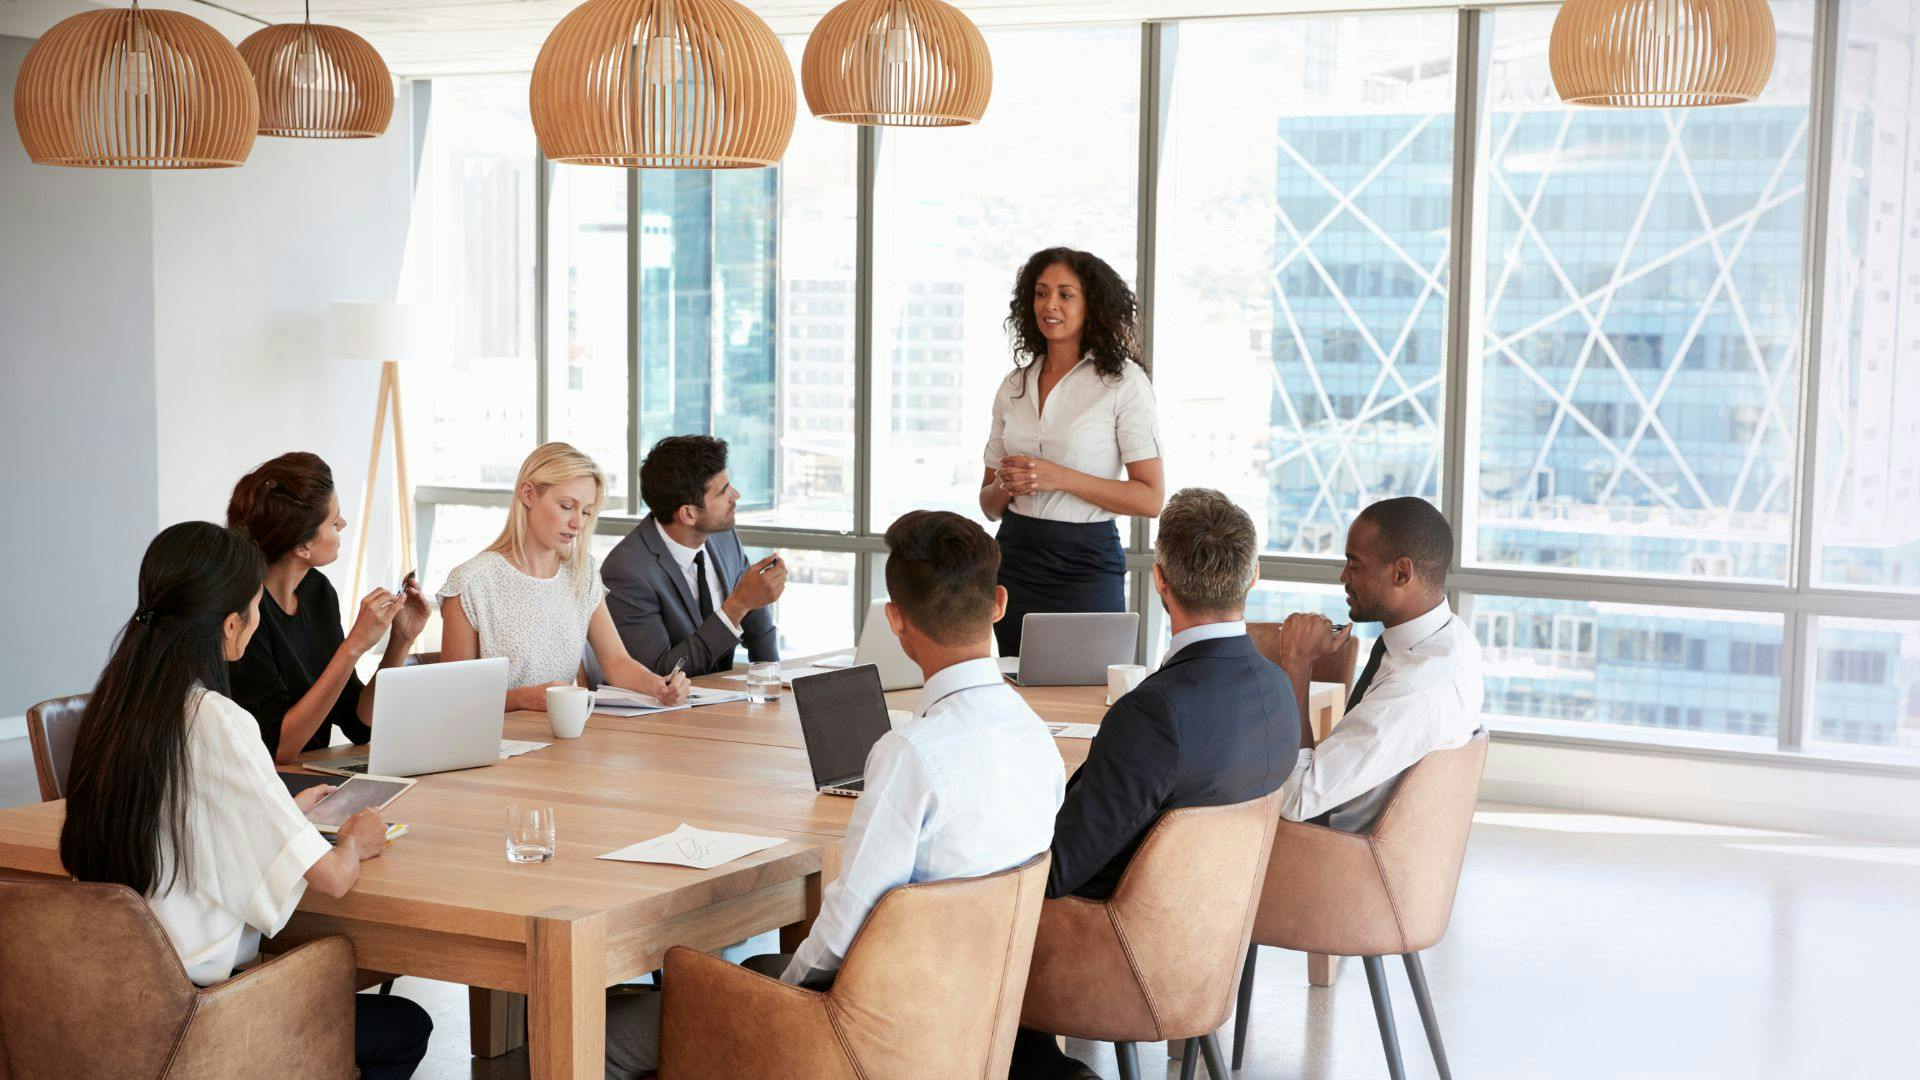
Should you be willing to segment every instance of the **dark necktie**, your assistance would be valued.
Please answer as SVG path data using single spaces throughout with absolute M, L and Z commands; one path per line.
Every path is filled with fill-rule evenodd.
M 703 547 L 695 556 L 694 565 L 696 571 L 697 595 L 700 619 L 703 623 L 712 617 L 714 610 L 713 600 L 706 571 L 705 551 Z
M 1345 709 L 1350 711 L 1358 704 L 1369 687 L 1379 668 L 1386 651 L 1383 633 L 1375 642 L 1370 653 L 1368 661 L 1351 691 Z

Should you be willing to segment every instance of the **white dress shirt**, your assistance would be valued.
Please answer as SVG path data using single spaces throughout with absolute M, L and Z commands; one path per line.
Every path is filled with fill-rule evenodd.
M 1483 694 L 1480 649 L 1469 628 L 1444 602 L 1415 619 L 1384 630 L 1385 654 L 1366 692 L 1315 749 L 1302 749 L 1296 769 L 1283 787 L 1282 817 L 1301 822 L 1331 811 L 1330 826 L 1344 831 L 1361 832 L 1373 823 L 1400 774 L 1430 752 L 1463 746 L 1479 731 Z
M 273 768 L 271 757 L 262 746 L 257 723 L 245 709 L 219 693 L 197 688 L 189 701 L 185 751 L 190 778 L 185 835 L 189 876 L 169 877 L 175 858 L 169 829 L 160 828 L 161 854 L 156 882 L 165 888 L 149 897 L 150 906 L 179 955 L 191 982 L 204 987 L 227 979 L 237 966 L 257 958 L 261 936 L 276 934 L 288 920 L 306 890 L 305 872 L 330 851 L 330 844 L 302 814 Z
M 987 467 L 997 469 L 1007 455 L 1029 455 L 1104 479 L 1125 479 L 1124 465 L 1162 457 L 1153 390 L 1148 375 L 1136 362 L 1127 362 L 1119 378 L 1102 377 L 1091 359 L 1083 359 L 1049 391 L 1043 412 L 1039 400 L 1040 362 L 1016 370 L 1004 379 L 995 396 L 989 437 L 983 457 Z M 1083 523 L 1113 520 L 1117 515 L 1067 492 L 1055 491 L 1014 497 L 1008 508 L 1024 516 L 1060 522 Z
M 1050 848 L 1056 814 L 1064 798 L 1064 765 L 1046 725 L 1005 682 L 992 657 L 946 667 L 925 682 L 915 719 L 880 737 L 866 760 L 864 793 L 857 800 L 847 829 L 840 876 L 826 887 L 817 920 L 781 978 L 791 984 L 818 983 L 836 973 L 862 924 L 886 891 L 904 884 L 984 875 L 1014 867 Z
M 705 547 L 686 547 L 673 538 L 656 518 L 654 523 L 667 550 L 678 564 L 692 594 L 697 599 L 699 593 L 698 572 L 695 559 Z M 741 627 L 730 618 L 721 606 L 728 594 L 719 578 L 713 554 L 709 550 L 704 561 L 706 575 L 715 612 L 732 633 L 738 636 L 742 633 Z
M 1182 650 L 1192 644 L 1203 641 L 1247 635 L 1245 620 L 1228 620 L 1191 626 L 1173 635 L 1161 662 L 1162 668 Z

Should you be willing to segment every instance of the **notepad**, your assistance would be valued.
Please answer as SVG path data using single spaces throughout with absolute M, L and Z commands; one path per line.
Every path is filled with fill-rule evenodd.
M 688 699 L 680 704 L 664 705 L 656 697 L 604 684 L 596 690 L 594 711 L 617 716 L 631 716 L 648 715 L 743 700 L 746 696 L 741 692 L 700 687 L 691 687 Z
M 682 866 L 697 869 L 710 869 L 742 857 L 786 842 L 784 838 L 757 836 L 700 829 L 683 822 L 673 832 L 598 856 L 602 860 L 640 862 Z

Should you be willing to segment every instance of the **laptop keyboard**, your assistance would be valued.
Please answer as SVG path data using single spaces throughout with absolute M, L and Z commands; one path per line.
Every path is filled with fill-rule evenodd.
M 857 794 L 864 792 L 864 777 L 828 785 L 833 791 Z

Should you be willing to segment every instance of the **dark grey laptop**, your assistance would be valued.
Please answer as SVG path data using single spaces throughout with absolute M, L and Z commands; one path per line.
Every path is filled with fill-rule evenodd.
M 823 794 L 859 796 L 864 789 L 864 766 L 872 746 L 891 729 L 878 669 L 872 664 L 865 664 L 838 671 L 796 678 L 791 685 L 817 789 Z
M 1106 686 L 1108 665 L 1136 663 L 1138 613 L 1117 613 L 1029 613 L 1023 618 L 1020 655 L 1012 673 L 1021 686 Z

